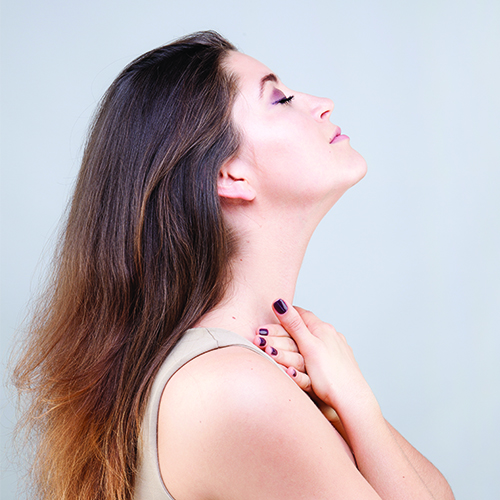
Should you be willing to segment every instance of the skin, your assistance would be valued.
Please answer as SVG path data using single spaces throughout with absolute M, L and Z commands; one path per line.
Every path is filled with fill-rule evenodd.
M 323 412 L 349 444 L 357 458 L 358 468 L 377 490 L 383 491 L 382 498 L 399 498 L 394 493 L 394 483 L 387 484 L 389 476 L 393 482 L 398 480 L 398 475 L 395 470 L 384 470 L 379 461 L 385 450 L 391 462 L 391 467 L 399 466 L 407 470 L 407 464 L 415 480 L 420 480 L 433 498 L 454 498 L 451 489 L 439 471 L 401 436 L 383 417 L 373 394 L 361 373 L 345 337 L 332 326 L 321 321 L 311 312 L 288 304 L 288 310 L 285 314 L 275 313 L 281 325 L 269 324 L 259 328 L 260 332 L 270 332 L 265 335 L 266 346 L 260 346 L 259 338 L 263 335 L 257 335 L 254 343 L 268 352 L 274 347 L 276 353 L 273 357 L 284 366 L 289 367 L 295 362 L 304 367 L 304 372 L 296 371 L 295 380 L 306 391 L 312 392 L 319 401 Z M 296 343 L 295 349 L 290 342 L 284 342 L 289 333 Z M 402 490 L 402 496 L 416 493 L 412 490 L 406 492 L 406 485 Z M 375 429 L 384 438 L 377 444 Z M 399 453 L 405 457 L 402 461 L 393 461 Z M 408 478 L 407 472 L 401 472 L 399 477 Z M 375 420 L 366 426 L 370 416 Z M 366 454 L 373 448 L 373 457 Z M 378 418 L 380 422 L 377 430 L 375 425 Z M 281 345 L 281 351 L 277 350 L 277 345 Z M 364 428 L 367 436 L 362 436 Z M 310 370 L 306 375 L 305 368 Z
M 226 68 L 238 77 L 240 92 L 233 110 L 233 119 L 244 139 L 239 154 L 221 167 L 218 186 L 226 220 L 240 235 L 240 249 L 233 265 L 233 283 L 223 302 L 203 318 L 197 326 L 227 328 L 254 342 L 286 368 L 288 375 L 250 350 L 231 346 L 206 353 L 183 366 L 171 379 L 164 390 L 159 410 L 158 441 L 160 470 L 167 488 L 176 500 L 231 499 L 395 499 L 453 499 L 451 491 L 441 474 L 385 421 L 374 395 L 362 375 L 344 336 L 309 312 L 291 306 L 298 273 L 309 238 L 323 216 L 347 189 L 363 178 L 367 167 L 362 157 L 351 148 L 349 140 L 329 142 L 338 129 L 330 122 L 333 102 L 292 91 L 278 81 L 261 82 L 271 71 L 253 58 L 234 52 L 227 58 Z M 280 296 L 289 309 L 281 315 L 271 306 Z M 268 331 L 267 335 L 256 335 L 261 327 Z M 283 100 L 293 94 L 290 103 Z

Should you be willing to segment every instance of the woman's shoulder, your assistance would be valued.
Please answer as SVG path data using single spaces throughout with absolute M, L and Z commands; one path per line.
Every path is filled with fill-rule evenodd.
M 300 390 L 274 363 L 255 352 L 240 346 L 234 345 L 212 350 L 196 357 L 187 363 L 172 376 L 164 390 L 160 404 L 159 423 L 160 429 L 195 427 L 197 431 L 214 433 L 219 431 L 219 426 L 224 425 L 253 416 L 258 411 L 270 411 L 274 406 L 283 404 L 281 395 L 291 393 L 295 397 L 308 399 Z
M 323 416 L 306 394 L 276 365 L 254 351 L 237 346 L 230 346 L 208 352 L 195 358 L 176 372 L 165 388 L 160 405 L 158 425 L 158 448 L 161 472 L 164 482 L 174 498 L 217 498 L 223 496 L 231 498 L 289 498 L 305 487 L 303 481 L 312 481 L 316 492 L 329 492 L 336 482 L 335 477 L 342 478 L 342 484 L 351 475 L 359 475 L 351 460 L 341 437 Z M 321 493 L 316 493 L 307 498 L 328 498 Z
M 162 395 L 161 410 L 178 415 L 183 411 L 195 413 L 200 410 L 222 420 L 230 412 L 253 411 L 256 403 L 264 404 L 270 392 L 286 390 L 302 396 L 301 391 L 287 375 L 269 358 L 241 345 L 230 345 L 223 348 L 211 350 L 196 357 L 184 365 L 171 377 Z M 220 406 L 224 402 L 224 411 L 219 414 Z

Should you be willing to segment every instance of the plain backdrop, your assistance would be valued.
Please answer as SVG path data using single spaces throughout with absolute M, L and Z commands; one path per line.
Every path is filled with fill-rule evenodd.
M 292 89 L 332 98 L 336 104 L 331 120 L 351 137 L 351 144 L 367 158 L 369 170 L 364 180 L 345 195 L 318 228 L 306 255 L 294 302 L 312 310 L 347 336 L 363 371 L 378 398 L 387 419 L 446 475 L 458 499 L 498 500 L 500 496 L 500 393 L 500 194 L 500 1 L 422 0 L 415 2 L 383 0 L 318 1 L 272 0 L 239 3 L 234 0 L 193 0 L 186 2 L 166 0 L 81 0 L 3 0 L 1 4 L 1 345 L 1 370 L 5 373 L 9 348 L 51 253 L 55 233 L 77 174 L 87 124 L 102 94 L 121 69 L 139 54 L 194 30 L 216 29 L 246 53 L 264 62 Z M 14 420 L 13 394 L 2 386 L 1 419 L 1 499 L 19 499 L 15 484 L 24 482 L 10 442 Z

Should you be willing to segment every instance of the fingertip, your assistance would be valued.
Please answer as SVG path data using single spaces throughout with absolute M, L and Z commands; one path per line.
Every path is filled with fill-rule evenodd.
M 273 303 L 273 307 L 276 312 L 281 315 L 285 314 L 288 310 L 288 306 L 287 305 L 283 299 L 278 299 Z
M 259 336 L 256 336 L 253 341 L 254 344 L 258 347 L 263 348 L 265 347 L 267 343 L 266 339 Z
M 278 355 L 278 351 L 272 346 L 268 346 L 266 349 L 266 353 L 274 357 L 276 357 Z M 263 339 L 264 341 L 266 340 L 264 339 Z

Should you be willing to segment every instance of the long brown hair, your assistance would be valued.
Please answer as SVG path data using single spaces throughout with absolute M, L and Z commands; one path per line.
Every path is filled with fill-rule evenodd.
M 229 264 L 234 245 L 231 235 L 223 221 L 216 185 L 220 165 L 236 153 L 239 140 L 230 117 L 237 84 L 224 68 L 224 56 L 234 47 L 215 32 L 199 32 L 142 55 L 123 70 L 103 97 L 91 126 L 77 183 L 55 258 L 51 281 L 33 316 L 14 371 L 14 381 L 25 404 L 24 431 L 35 439 L 36 453 L 33 469 L 33 496 L 46 500 L 129 500 L 132 496 L 137 459 L 137 445 L 141 419 L 152 381 L 161 364 L 183 333 L 219 302 L 224 295 L 229 277 Z

